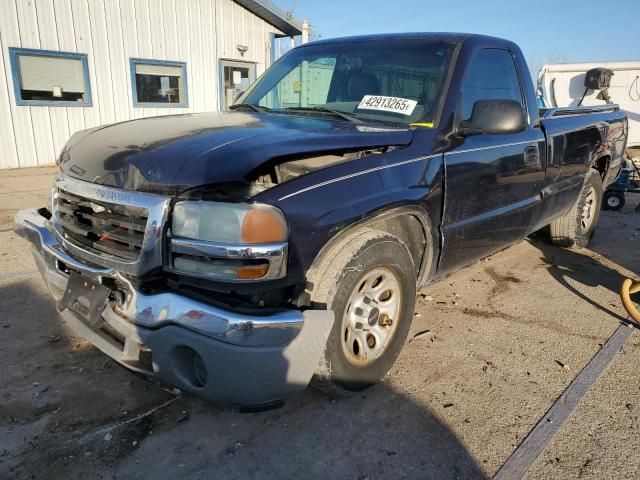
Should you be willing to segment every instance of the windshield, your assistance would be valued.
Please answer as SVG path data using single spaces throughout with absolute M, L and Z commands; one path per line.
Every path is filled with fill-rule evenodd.
M 425 40 L 402 40 L 375 40 L 363 42 L 344 42 L 312 45 L 296 48 L 281 58 L 243 95 L 238 99 L 237 104 L 249 104 L 278 112 L 297 113 L 315 108 L 319 115 L 322 109 L 328 109 L 349 114 L 361 120 L 403 123 L 434 122 L 443 87 L 444 80 L 454 44 Z

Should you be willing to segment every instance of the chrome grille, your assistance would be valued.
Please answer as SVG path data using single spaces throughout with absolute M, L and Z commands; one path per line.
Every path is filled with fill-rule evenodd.
M 95 254 L 104 255 L 128 261 L 135 261 L 139 259 L 144 242 L 144 238 L 148 220 L 148 212 L 147 208 L 120 205 L 99 200 L 86 198 L 58 188 L 56 198 L 55 213 L 64 238 L 79 247 Z
M 163 251 L 164 229 L 168 216 L 171 197 L 149 193 L 125 190 L 83 181 L 60 175 L 54 180 L 52 226 L 63 250 L 71 257 L 79 260 L 85 265 L 107 268 L 122 273 L 140 277 L 153 270 L 161 268 L 163 264 Z

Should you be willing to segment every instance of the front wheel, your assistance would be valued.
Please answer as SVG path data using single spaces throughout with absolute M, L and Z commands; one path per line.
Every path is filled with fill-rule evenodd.
M 345 393 L 359 391 L 379 381 L 393 365 L 405 342 L 414 312 L 416 289 L 416 269 L 409 251 L 403 242 L 394 236 L 377 230 L 364 229 L 341 242 L 329 252 L 314 273 L 312 300 L 325 305 L 335 313 L 335 323 L 327 343 L 323 360 L 312 382 L 314 386 L 328 393 Z
M 602 179 L 598 171 L 594 169 L 590 169 L 586 176 L 582 190 L 577 200 L 569 212 L 565 215 L 553 221 L 550 226 L 551 241 L 558 246 L 574 248 L 582 248 L 587 246 L 595 230 L 599 217 L 603 195 L 603 190 Z

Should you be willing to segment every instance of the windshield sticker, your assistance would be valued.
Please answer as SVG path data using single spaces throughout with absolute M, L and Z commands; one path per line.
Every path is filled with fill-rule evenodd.
M 408 116 L 412 114 L 417 104 L 417 101 L 396 97 L 365 95 L 356 109 L 363 110 L 372 110 L 383 111 L 400 114 Z

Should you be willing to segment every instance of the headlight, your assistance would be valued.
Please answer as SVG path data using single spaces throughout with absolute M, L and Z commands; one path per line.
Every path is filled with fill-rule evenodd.
M 175 272 L 195 276 L 235 282 L 282 278 L 286 273 L 286 258 L 288 229 L 283 213 L 275 207 L 261 204 L 238 204 L 197 201 L 184 201 L 176 204 L 173 211 L 169 257 L 170 263 L 169 268 Z
M 287 239 L 287 228 L 285 218 L 280 210 L 272 206 L 260 204 L 237 204 L 217 203 L 201 201 L 184 201 L 176 204 L 173 212 L 172 231 L 175 236 L 219 243 L 234 244 L 262 244 L 282 242 Z

